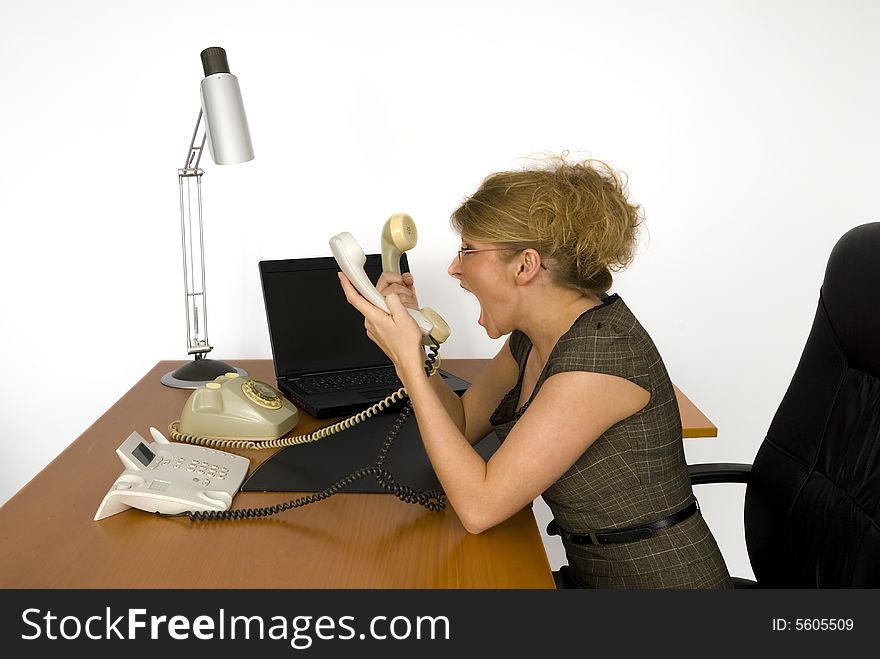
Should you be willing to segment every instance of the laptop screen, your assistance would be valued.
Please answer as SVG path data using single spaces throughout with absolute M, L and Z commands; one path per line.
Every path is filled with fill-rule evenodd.
M 280 378 L 305 373 L 390 365 L 390 361 L 378 347 L 366 336 L 362 315 L 347 302 L 337 276 L 339 268 L 334 257 L 262 261 L 259 265 L 276 376 Z M 365 271 L 374 285 L 381 272 L 381 259 L 379 255 L 368 255 Z M 402 271 L 408 272 L 405 253 L 400 263 Z

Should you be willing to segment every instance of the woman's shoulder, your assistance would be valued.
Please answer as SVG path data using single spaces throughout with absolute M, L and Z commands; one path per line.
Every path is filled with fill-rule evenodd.
M 615 294 L 604 299 L 603 304 L 587 311 L 576 320 L 569 331 L 561 337 L 549 359 L 548 376 L 558 372 L 574 370 L 584 370 L 623 376 L 628 379 L 639 379 L 637 375 L 645 371 L 646 358 L 656 349 L 638 321 L 620 296 Z
M 587 337 L 639 338 L 643 331 L 638 321 L 624 301 L 617 293 L 604 297 L 600 305 L 587 310 L 577 318 L 570 329 L 560 339 L 560 344 L 581 341 Z

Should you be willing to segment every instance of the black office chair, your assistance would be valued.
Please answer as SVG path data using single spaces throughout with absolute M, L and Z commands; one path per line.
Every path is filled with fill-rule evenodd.
M 736 587 L 803 588 L 880 588 L 880 221 L 856 227 L 844 234 L 834 247 L 828 262 L 813 326 L 795 373 L 752 466 L 727 464 L 690 466 L 692 484 L 746 482 L 744 521 L 748 554 L 757 582 L 735 578 Z

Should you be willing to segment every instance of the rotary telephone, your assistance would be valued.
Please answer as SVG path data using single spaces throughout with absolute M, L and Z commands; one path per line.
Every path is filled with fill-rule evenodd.
M 305 435 L 293 435 L 292 431 L 298 420 L 298 410 L 271 385 L 234 373 L 228 373 L 197 389 L 190 395 L 179 420 L 169 425 L 170 436 L 174 441 L 205 447 L 218 459 L 226 456 L 240 460 L 247 460 L 216 449 L 271 449 L 312 442 L 349 428 L 378 413 L 405 397 L 407 392 L 402 387 L 383 400 L 360 413 Z M 199 492 L 174 506 L 160 505 L 150 500 L 149 494 L 139 498 L 126 497 L 127 505 L 167 515 L 188 515 L 192 521 L 220 519 L 243 519 L 267 516 L 329 498 L 351 482 L 372 474 L 384 488 L 405 502 L 420 504 L 434 512 L 445 508 L 445 494 L 438 489 L 419 492 L 398 483 L 384 465 L 390 447 L 413 410 L 408 401 L 389 433 L 374 465 L 356 471 L 321 492 L 267 508 L 228 510 L 232 497 L 215 497 L 206 505 L 198 505 L 205 497 Z M 361 294 L 375 305 L 388 311 L 383 298 L 364 272 L 365 254 L 351 233 L 343 232 L 329 239 L 331 250 L 340 267 Z M 382 270 L 400 273 L 399 261 L 402 253 L 414 247 L 417 240 L 416 224 L 408 214 L 395 214 L 385 223 L 381 236 Z M 408 310 L 423 332 L 423 344 L 430 348 L 424 369 L 429 376 L 437 371 L 439 346 L 451 334 L 448 325 L 434 310 Z M 122 457 L 134 440 L 131 436 L 117 452 Z M 165 438 L 151 428 L 155 440 L 160 443 Z M 113 487 L 127 487 L 122 478 Z
M 263 441 L 277 438 L 292 430 L 298 421 L 298 410 L 273 387 L 263 382 L 250 378 L 243 378 L 236 372 L 229 372 L 195 390 L 188 400 L 182 412 L 178 430 L 196 436 L 205 436 L 229 439 L 248 437 Z

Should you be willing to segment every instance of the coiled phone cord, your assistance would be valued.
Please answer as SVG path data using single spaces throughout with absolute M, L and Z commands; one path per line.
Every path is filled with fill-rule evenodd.
M 392 474 L 384 466 L 393 443 L 412 412 L 412 401 L 408 400 L 389 432 L 380 451 L 375 465 L 357 470 L 324 490 L 317 493 L 268 507 L 219 511 L 193 511 L 172 516 L 186 515 L 192 521 L 231 520 L 262 518 L 321 501 L 337 493 L 351 483 L 370 475 L 374 476 L 383 489 L 394 494 L 403 502 L 421 505 L 433 513 L 445 509 L 446 495 L 441 489 L 431 489 L 420 492 L 410 487 L 398 483 Z M 437 370 L 435 365 L 439 344 L 432 340 L 425 368 L 426 373 L 429 377 Z
M 280 448 L 314 442 L 352 427 L 392 406 L 407 396 L 405 388 L 401 387 L 383 400 L 356 414 L 330 425 L 304 435 L 293 435 L 289 433 L 279 438 L 270 440 L 198 436 L 180 432 L 180 421 L 177 420 L 168 425 L 169 437 L 175 441 L 221 449 L 243 449 L 258 450 Z M 438 345 L 435 340 L 429 348 L 425 369 L 429 378 L 439 369 Z

